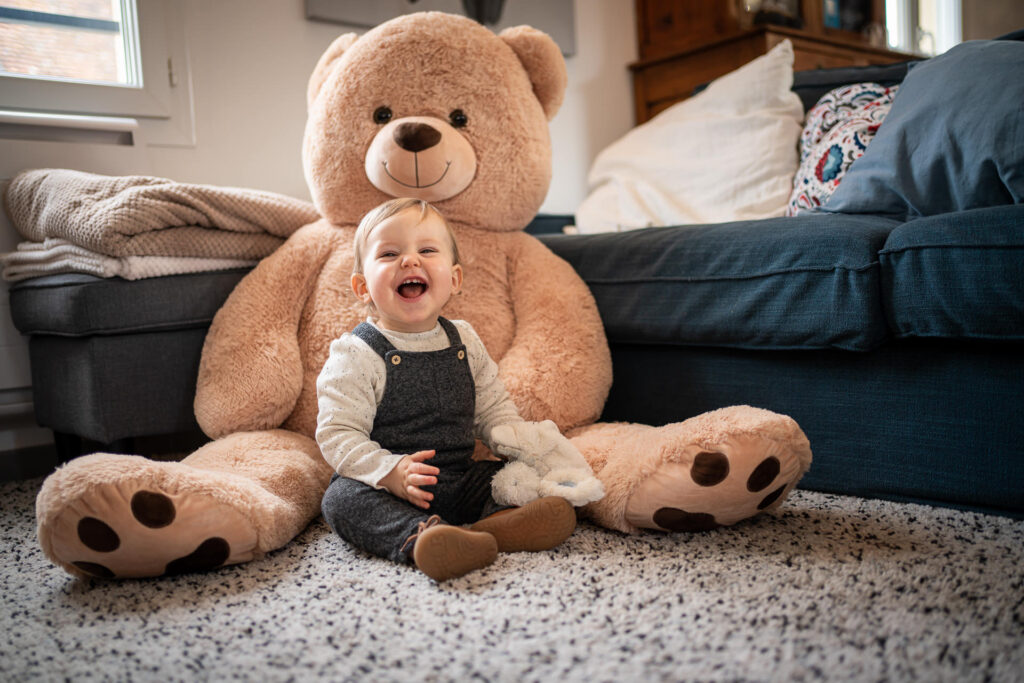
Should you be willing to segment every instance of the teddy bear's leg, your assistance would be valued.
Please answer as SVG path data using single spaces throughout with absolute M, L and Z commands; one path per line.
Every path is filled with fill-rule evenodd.
M 640 528 L 674 531 L 700 531 L 731 524 L 780 505 L 810 465 L 811 453 L 808 440 L 792 418 L 749 406 L 735 406 L 706 413 L 686 421 L 659 427 L 618 423 L 595 424 L 570 433 L 571 441 L 580 449 L 605 487 L 606 497 L 583 508 L 590 517 L 606 527 L 634 533 Z
M 47 557 L 72 574 L 111 578 L 154 576 L 206 569 L 248 561 L 287 543 L 316 516 L 331 473 L 314 441 L 298 434 L 282 430 L 233 434 L 206 445 L 180 462 L 159 462 L 136 456 L 97 454 L 81 457 L 56 471 L 45 481 L 37 500 L 38 536 Z

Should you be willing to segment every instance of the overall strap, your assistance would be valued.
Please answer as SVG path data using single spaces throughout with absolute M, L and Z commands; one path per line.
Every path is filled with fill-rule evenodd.
M 445 318 L 440 316 L 439 315 L 438 320 L 448 337 L 450 345 L 454 347 L 462 345 L 461 335 L 459 333 L 455 325 Z
M 382 333 L 369 323 L 362 322 L 353 330 L 352 334 L 362 340 L 368 345 L 379 355 L 383 358 L 389 352 L 397 349 Z

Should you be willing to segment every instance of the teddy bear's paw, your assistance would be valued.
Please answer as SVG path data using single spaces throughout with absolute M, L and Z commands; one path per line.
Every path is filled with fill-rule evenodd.
M 791 444 L 751 436 L 728 441 L 715 448 L 690 447 L 691 453 L 677 461 L 663 464 L 640 484 L 629 500 L 625 511 L 626 521 L 637 527 L 669 531 L 704 531 L 735 523 L 781 505 L 806 470 L 810 455 L 805 441 Z
M 40 518 L 39 537 L 44 549 L 53 560 L 72 574 L 106 578 L 146 577 L 206 570 L 250 560 L 258 555 L 256 529 L 240 510 L 210 495 L 196 494 L 180 477 L 168 478 L 144 466 L 145 471 L 122 480 L 93 483 L 82 489 L 78 480 L 80 494 L 72 497 L 60 496 L 64 507 Z M 41 511 L 47 504 L 45 486 L 38 506 Z M 178 465 L 174 463 L 152 463 L 154 468 Z M 62 476 L 59 470 L 51 478 Z

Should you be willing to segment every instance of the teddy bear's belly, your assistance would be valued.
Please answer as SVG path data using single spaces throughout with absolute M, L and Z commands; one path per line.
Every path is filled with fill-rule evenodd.
M 454 298 L 445 309 L 443 313 L 447 318 L 467 320 L 480 337 L 492 358 L 497 362 L 503 358 L 515 334 L 515 317 L 510 304 L 507 299 L 507 294 L 479 289 L 467 292 Z

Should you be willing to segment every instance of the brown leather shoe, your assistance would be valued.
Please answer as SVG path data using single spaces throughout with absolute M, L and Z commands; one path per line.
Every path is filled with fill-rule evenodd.
M 470 572 L 492 564 L 496 560 L 498 551 L 496 539 L 489 534 L 465 529 L 445 524 L 437 524 L 422 530 L 416 534 L 412 554 L 416 566 L 428 576 L 438 582 L 462 576 Z
M 472 525 L 470 530 L 490 533 L 497 541 L 498 550 L 502 552 L 541 551 L 556 547 L 571 535 L 576 525 L 576 513 L 571 504 L 561 497 L 550 496 L 535 500 L 521 507 L 498 512 Z

